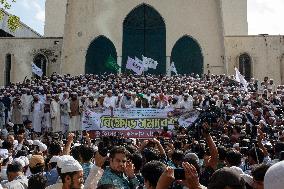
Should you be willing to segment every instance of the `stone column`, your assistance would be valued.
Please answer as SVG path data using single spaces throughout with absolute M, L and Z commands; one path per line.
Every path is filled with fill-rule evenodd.
M 167 76 L 171 76 L 170 65 L 171 61 L 170 63 L 171 57 L 170 56 L 166 56 L 166 74 Z
M 122 56 L 117 56 L 117 63 L 121 68 L 122 64 Z M 122 71 L 120 67 L 119 72 L 120 75 Z

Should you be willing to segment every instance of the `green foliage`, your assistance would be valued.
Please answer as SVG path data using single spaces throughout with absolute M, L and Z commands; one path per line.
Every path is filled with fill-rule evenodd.
M 17 29 L 21 27 L 20 20 L 20 18 L 14 15 L 10 15 L 7 22 L 8 22 L 8 26 L 10 30 L 10 31 L 15 32 L 16 30 Z M 16 2 L 16 0 L 9 0 L 11 1 L 5 0 L 0 0 L 0 20 L 2 20 L 3 19 L 5 14 L 3 10 L 7 10 L 11 8 L 12 4 Z

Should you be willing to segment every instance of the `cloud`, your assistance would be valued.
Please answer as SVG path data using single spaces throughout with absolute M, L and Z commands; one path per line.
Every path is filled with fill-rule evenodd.
M 284 34 L 284 26 L 282 23 L 281 19 L 284 18 L 284 1 L 282 0 L 248 0 L 248 18 L 249 34 L 261 34 L 265 33 L 273 35 Z
M 33 11 L 34 13 L 34 18 L 38 21 L 42 22 L 42 24 L 45 20 L 45 8 L 42 0 L 21 0 L 21 3 L 24 9 L 26 9 L 26 11 Z M 42 4 L 43 6 L 40 5 Z

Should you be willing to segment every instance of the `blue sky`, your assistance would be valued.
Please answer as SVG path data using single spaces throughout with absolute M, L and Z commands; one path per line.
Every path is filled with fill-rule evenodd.
M 283 22 L 284 14 L 284 0 L 248 0 L 248 16 L 249 30 L 249 34 L 261 34 L 268 33 L 266 34 L 276 35 L 280 34 L 284 35 L 284 26 Z M 13 7 L 8 11 L 11 13 L 16 15 L 20 17 L 21 21 L 23 22 L 41 34 L 45 33 L 44 32 L 45 8 L 45 0 L 17 0 L 17 3 L 13 4 Z

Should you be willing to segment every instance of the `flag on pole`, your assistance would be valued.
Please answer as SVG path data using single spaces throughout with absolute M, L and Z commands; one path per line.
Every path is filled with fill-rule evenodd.
M 128 56 L 127 65 L 126 63 L 126 68 L 133 71 L 134 72 L 138 75 L 142 75 L 143 71 L 144 71 L 144 67 L 142 61 L 136 57 L 134 58 L 136 59 L 133 59 L 129 57 Z
M 148 70 L 148 68 L 155 69 L 157 68 L 158 62 L 152 59 L 153 58 L 144 57 L 142 54 L 142 57 L 144 68 Z
M 105 65 L 107 68 L 116 72 L 119 72 L 117 71 L 121 68 L 120 67 L 112 56 L 110 55 L 107 60 L 105 64 Z
M 37 76 L 42 77 L 43 73 L 42 69 L 38 67 L 32 62 L 32 66 L 31 64 L 32 68 L 32 72 L 37 75 Z
M 174 74 L 178 75 L 175 65 L 175 64 L 176 63 L 172 62 L 170 67 L 170 71 L 176 73 Z
M 243 87 L 245 91 L 249 91 L 248 90 L 247 88 L 248 84 L 244 77 L 235 66 L 236 77 L 235 75 L 236 79 L 236 81 L 242 84 Z

